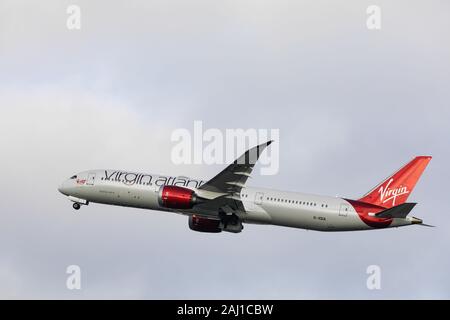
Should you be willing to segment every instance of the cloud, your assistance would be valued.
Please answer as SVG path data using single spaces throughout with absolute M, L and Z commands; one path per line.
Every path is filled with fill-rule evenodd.
M 450 134 L 447 84 L 449 80 L 448 12 L 439 1 L 420 3 L 382 1 L 383 25 L 379 34 L 365 30 L 365 5 L 359 1 L 338 5 L 323 1 L 312 4 L 283 1 L 224 1 L 219 5 L 206 1 L 141 1 L 125 4 L 79 1 L 83 14 L 82 31 L 74 34 L 65 29 L 66 2 L 52 1 L 37 5 L 26 2 L 2 1 L 0 49 L 0 131 L 1 169 L 0 278 L 1 298 L 214 298 L 287 298 L 449 298 L 448 271 L 450 260 L 445 254 L 449 236 L 445 227 L 449 222 L 444 199 L 448 196 L 442 182 L 450 177 L 447 138 Z M 371 232 L 323 233 L 276 227 L 247 225 L 242 234 L 205 235 L 189 231 L 186 217 L 147 210 L 91 205 L 75 213 L 66 199 L 56 191 L 59 182 L 78 171 L 106 167 L 204 178 L 212 176 L 224 166 L 175 166 L 170 162 L 171 132 L 178 128 L 192 129 L 194 120 L 202 120 L 205 128 L 280 128 L 280 173 L 275 176 L 254 176 L 249 185 L 353 197 L 361 195 L 413 156 L 422 153 L 435 156 L 411 198 L 420 203 L 412 213 L 439 227 L 432 229 L 413 227 Z M 382 267 L 382 290 L 377 292 L 366 290 L 366 268 L 373 263 Z M 82 291 L 69 291 L 65 286 L 67 265 L 78 264 L 82 271 Z

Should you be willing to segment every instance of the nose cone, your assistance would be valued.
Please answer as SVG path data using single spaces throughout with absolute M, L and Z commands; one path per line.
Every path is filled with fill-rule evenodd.
M 67 192 L 66 182 L 64 182 L 58 187 L 58 191 L 64 195 L 68 195 Z

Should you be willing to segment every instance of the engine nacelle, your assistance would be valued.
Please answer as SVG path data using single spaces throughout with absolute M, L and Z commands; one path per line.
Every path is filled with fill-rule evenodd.
M 189 217 L 189 228 L 194 231 L 210 233 L 218 233 L 224 231 L 234 233 L 240 233 L 243 229 L 243 225 L 241 219 L 233 219 L 234 221 L 230 220 L 226 222 L 222 219 L 212 219 L 193 215 Z
M 189 217 L 189 228 L 192 230 L 200 232 L 213 233 L 218 233 L 222 231 L 221 226 L 221 221 L 216 219 L 211 219 L 195 216 L 197 215 L 193 215 Z
M 158 202 L 161 207 L 176 209 L 192 209 L 194 205 L 198 203 L 197 196 L 194 191 L 187 188 L 175 186 L 162 186 L 159 191 L 158 196 Z

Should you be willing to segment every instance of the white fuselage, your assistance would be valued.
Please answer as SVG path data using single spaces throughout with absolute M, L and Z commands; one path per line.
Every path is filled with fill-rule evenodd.
M 335 197 L 320 196 L 266 189 L 248 187 L 241 190 L 240 198 L 246 211 L 238 215 L 243 223 L 266 224 L 322 231 L 344 231 L 373 229 L 362 220 L 352 205 L 347 200 Z M 194 191 L 204 183 L 204 181 L 182 177 L 175 177 L 147 174 L 130 173 L 118 170 L 92 170 L 80 173 L 64 182 L 59 188 L 60 192 L 68 196 L 71 201 L 83 204 L 97 203 L 171 212 L 187 215 L 196 214 L 195 210 L 175 210 L 161 207 L 158 201 L 158 193 L 162 185 L 173 185 L 188 188 Z M 403 226 L 411 224 L 410 218 L 394 220 L 389 227 Z

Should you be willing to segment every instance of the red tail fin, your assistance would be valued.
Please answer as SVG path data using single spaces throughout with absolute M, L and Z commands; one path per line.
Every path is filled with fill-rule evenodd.
M 433 158 L 429 156 L 418 156 L 394 174 L 388 178 L 359 200 L 360 201 L 388 208 L 405 203 L 412 192 L 417 182 L 430 161 Z

